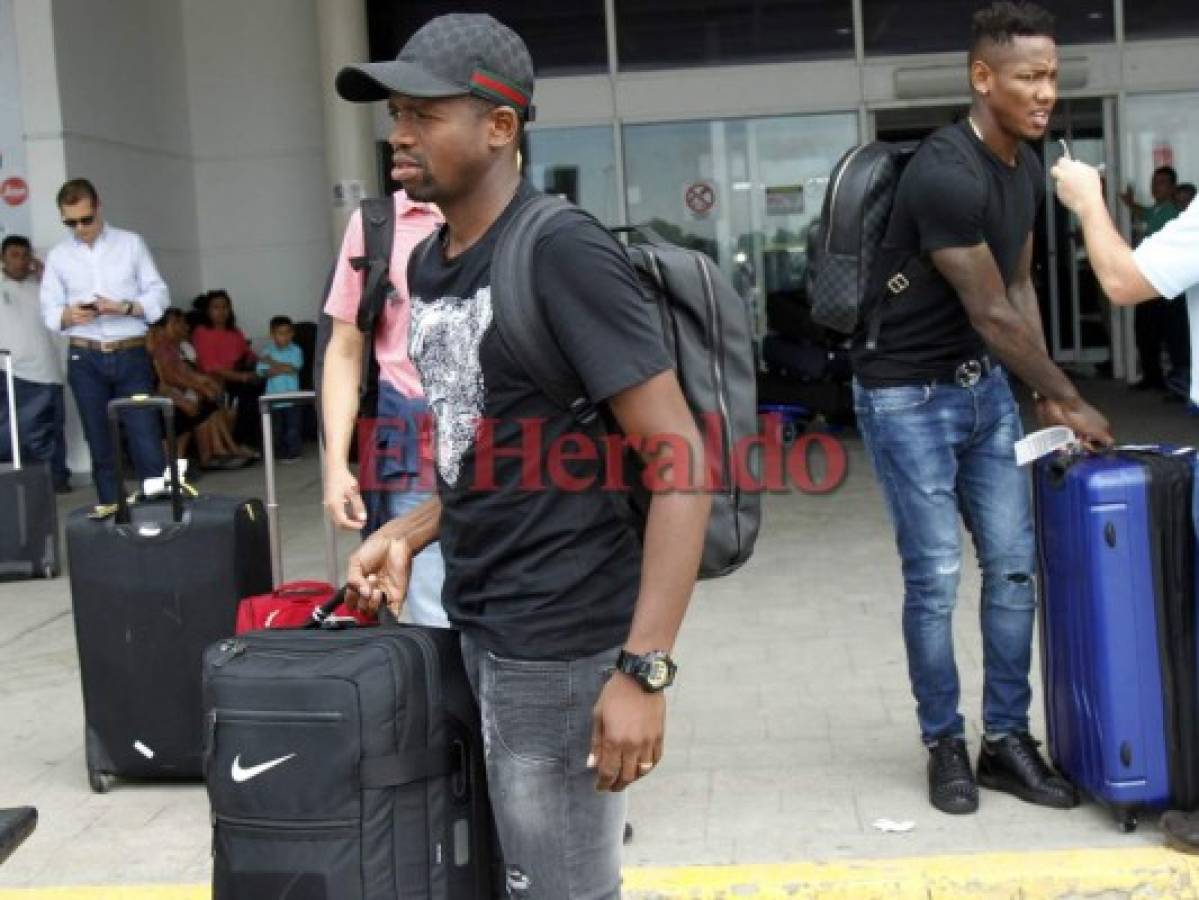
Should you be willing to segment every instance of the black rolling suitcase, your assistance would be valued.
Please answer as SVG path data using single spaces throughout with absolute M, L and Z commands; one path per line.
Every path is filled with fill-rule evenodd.
M 0 469 L 0 575 L 56 577 L 59 568 L 58 531 L 55 493 L 49 463 L 43 462 L 23 466 L 21 461 L 11 351 L 0 348 L 0 354 L 5 360 L 9 430 L 12 448 L 12 466 Z
M 86 722 L 86 761 L 92 790 L 105 791 L 110 775 L 141 777 L 199 777 L 202 773 L 203 722 L 200 686 L 202 652 L 210 643 L 233 634 L 239 598 L 271 590 L 271 571 L 266 511 L 260 500 L 213 496 L 185 497 L 175 483 L 176 448 L 173 404 L 164 398 L 133 398 L 109 403 L 109 416 L 117 447 L 120 409 L 151 405 L 163 410 L 173 479 L 169 498 L 130 503 L 124 498 L 124 466 L 117 454 L 121 494 L 116 514 L 100 521 L 90 517 L 88 508 L 73 511 L 66 528 L 70 581 Z
M 205 655 L 206 775 L 213 819 L 213 900 L 474 900 L 491 896 L 491 824 L 478 712 L 463 666 L 456 631 L 390 623 L 376 627 L 254 632 L 216 644 Z

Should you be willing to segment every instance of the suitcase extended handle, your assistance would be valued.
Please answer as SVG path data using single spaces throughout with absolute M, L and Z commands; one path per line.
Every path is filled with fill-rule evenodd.
M 9 426 L 14 469 L 18 471 L 22 468 L 21 461 L 17 418 L 12 351 L 8 349 L 0 349 L 0 356 L 5 357 L 5 364 Z
M 343 603 L 350 588 L 350 585 L 342 585 L 328 601 L 313 609 L 310 621 L 301 627 L 308 630 L 321 629 L 330 630 L 343 627 L 356 627 L 355 625 L 331 618 L 337 607 Z M 380 614 L 379 619 L 380 624 L 388 624 L 386 619 Z M 381 606 L 380 613 L 388 607 Z
M 275 408 L 282 405 L 316 405 L 316 391 L 302 390 L 261 396 L 258 401 L 262 422 L 263 452 L 267 496 L 266 501 L 270 537 L 272 584 L 278 587 L 283 581 L 282 550 L 275 466 L 275 453 L 271 417 Z M 325 549 L 327 576 L 330 583 L 337 582 L 336 528 L 328 516 L 322 511 L 326 539 Z M 323 436 L 318 428 L 318 453 L 322 479 L 324 474 L 324 453 Z
M 182 491 L 179 482 L 177 458 L 178 454 L 175 424 L 175 405 L 169 398 L 140 394 L 125 398 L 119 398 L 109 401 L 107 408 L 115 457 L 118 487 L 116 522 L 126 525 L 130 520 L 130 513 L 125 493 L 126 475 L 120 437 L 120 414 L 122 410 L 141 410 L 156 409 L 161 413 L 166 425 L 168 465 L 170 476 L 170 492 L 173 522 L 180 523 L 183 517 Z

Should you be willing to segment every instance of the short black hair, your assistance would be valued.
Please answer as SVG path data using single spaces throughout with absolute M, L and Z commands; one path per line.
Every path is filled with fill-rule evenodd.
M 977 56 L 980 48 L 984 43 L 1011 44 L 1014 38 L 1022 36 L 1041 36 L 1054 38 L 1055 21 L 1053 15 L 1037 4 L 1030 2 L 1014 2 L 1010 0 L 996 0 L 987 6 L 979 9 L 973 14 L 969 58 L 972 63 Z
M 1175 168 L 1168 165 L 1163 165 L 1154 169 L 1152 177 L 1156 178 L 1159 174 L 1163 174 L 1169 177 L 1173 186 L 1178 186 L 1178 176 Z
M 69 180 L 62 185 L 57 195 L 56 201 L 59 208 L 77 203 L 85 199 L 90 199 L 94 207 L 99 205 L 98 193 L 92 183 L 87 178 L 75 178 Z
M 186 320 L 186 313 L 180 308 L 172 306 L 165 309 L 157 323 L 163 326 L 167 325 L 170 321 L 177 318 Z
M 269 330 L 273 332 L 277 328 L 285 326 L 290 327 L 294 326 L 291 318 L 285 315 L 276 315 L 271 318 L 269 322 Z
M 0 254 L 7 252 L 10 247 L 15 246 L 22 247 L 32 251 L 31 243 L 27 237 L 17 234 L 12 234 L 5 237 L 0 248 Z

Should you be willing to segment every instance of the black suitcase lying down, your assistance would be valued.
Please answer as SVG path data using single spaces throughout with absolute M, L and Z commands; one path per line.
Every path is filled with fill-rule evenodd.
M 239 598 L 271 590 L 270 556 L 266 512 L 261 501 L 214 496 L 185 498 L 175 489 L 170 498 L 127 505 L 124 495 L 124 469 L 118 453 L 118 477 L 122 486 L 117 514 L 102 520 L 89 519 L 90 507 L 71 512 L 66 529 L 70 581 L 86 722 L 86 757 L 90 786 L 99 793 L 107 789 L 111 776 L 198 778 L 202 773 L 203 724 L 200 685 L 203 650 L 214 641 L 233 634 Z M 108 405 L 116 447 L 119 409 L 150 405 L 164 410 L 170 459 L 176 458 L 172 402 L 162 398 L 114 400 Z
M 470 900 L 491 897 L 491 824 L 478 713 L 462 662 L 456 631 L 407 625 L 358 628 L 252 632 L 210 647 L 204 658 L 204 692 L 207 733 L 205 767 L 213 821 L 213 900 Z

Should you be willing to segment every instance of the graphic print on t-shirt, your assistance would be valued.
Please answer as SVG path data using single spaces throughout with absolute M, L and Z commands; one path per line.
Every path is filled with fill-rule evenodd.
M 480 362 L 480 344 L 492 321 L 491 287 L 481 286 L 472 298 L 444 297 L 430 302 L 413 297 L 409 341 L 409 356 L 419 371 L 427 400 L 436 424 L 436 461 L 440 477 L 450 486 L 456 486 L 464 457 L 473 444 L 478 422 L 484 411 L 485 388 Z

